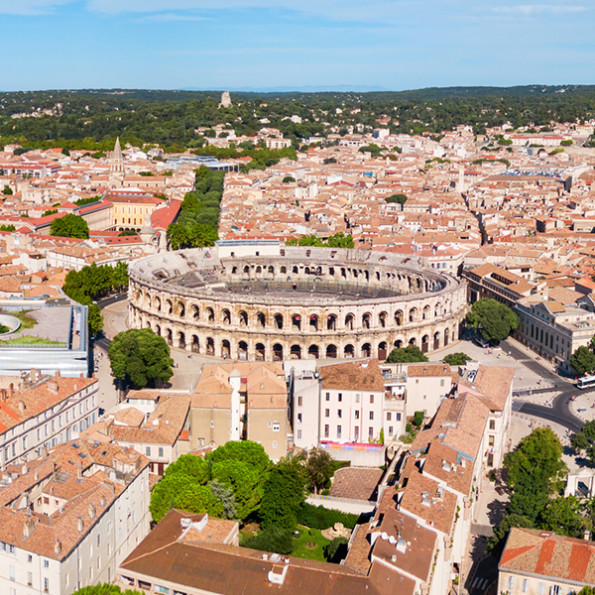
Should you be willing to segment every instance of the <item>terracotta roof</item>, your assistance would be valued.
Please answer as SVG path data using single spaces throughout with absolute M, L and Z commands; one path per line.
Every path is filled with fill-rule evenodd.
M 380 391 L 384 392 L 384 382 L 377 358 L 369 360 L 325 365 L 318 367 L 321 378 L 321 387 L 324 389 L 336 389 L 370 391 Z

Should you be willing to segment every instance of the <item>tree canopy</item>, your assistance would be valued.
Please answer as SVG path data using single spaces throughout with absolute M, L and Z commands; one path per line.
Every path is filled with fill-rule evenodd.
M 585 346 L 579 346 L 569 358 L 569 362 L 574 371 L 580 376 L 591 373 L 595 370 L 595 354 L 592 348 Z
M 114 377 L 123 381 L 125 385 L 140 388 L 150 385 L 151 386 L 168 381 L 173 374 L 172 366 L 174 362 L 170 356 L 170 348 L 162 337 L 158 336 L 149 328 L 126 330 L 115 336 L 109 347 L 108 354 Z
M 470 356 L 463 352 L 457 352 L 446 355 L 442 360 L 447 364 L 452 366 L 463 365 L 468 361 L 472 359 Z
M 68 214 L 53 220 L 50 225 L 50 235 L 60 237 L 66 237 L 86 239 L 89 237 L 89 230 L 87 222 L 81 217 L 70 213 Z
M 407 200 L 407 196 L 401 193 L 397 193 L 389 196 L 384 199 L 388 203 L 397 203 L 403 205 L 404 205 Z
M 143 595 L 140 591 L 128 589 L 122 591 L 119 586 L 107 583 L 102 583 L 97 585 L 89 586 L 84 587 L 75 591 L 72 595 Z
M 482 298 L 473 304 L 471 311 L 467 315 L 467 323 L 475 328 L 480 330 L 484 338 L 488 341 L 500 341 L 508 337 L 511 332 L 518 328 L 520 322 L 518 316 L 510 308 L 491 298 Z
M 571 439 L 571 445 L 574 451 L 578 454 L 585 454 L 591 465 L 595 466 L 595 420 L 590 420 L 585 423 L 580 432 L 573 435 Z
M 307 235 L 303 236 L 298 239 L 293 239 L 286 242 L 287 245 L 292 246 L 296 245 L 301 246 L 327 247 L 344 248 L 354 248 L 354 244 L 353 237 L 349 234 L 344 234 L 343 232 L 339 232 L 329 237 L 326 241 L 314 235 Z
M 401 363 L 422 362 L 426 362 L 429 360 L 418 347 L 414 345 L 409 345 L 404 348 L 396 348 L 391 351 L 387 359 L 387 363 Z

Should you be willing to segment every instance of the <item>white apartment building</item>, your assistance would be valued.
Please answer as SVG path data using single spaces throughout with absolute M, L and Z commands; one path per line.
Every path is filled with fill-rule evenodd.
M 0 390 L 0 463 L 2 467 L 39 456 L 43 449 L 49 449 L 59 444 L 79 437 L 80 432 L 94 423 L 98 414 L 98 380 L 93 378 L 71 378 L 61 377 L 58 372 L 54 377 L 41 377 L 38 373 L 32 372 L 31 381 L 21 389 L 15 392 L 12 384 L 6 389 Z
M 0 592 L 10 595 L 32 595 L 42 593 L 53 595 L 69 595 L 80 587 L 114 580 L 117 567 L 149 532 L 149 476 L 148 459 L 133 450 L 107 444 L 76 441 L 57 446 L 48 456 L 34 460 L 17 472 L 4 473 L 0 486 Z

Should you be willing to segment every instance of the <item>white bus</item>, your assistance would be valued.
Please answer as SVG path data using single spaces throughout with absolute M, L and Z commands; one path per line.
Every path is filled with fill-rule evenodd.
M 585 376 L 578 379 L 576 384 L 577 388 L 582 389 L 590 388 L 595 386 L 595 375 L 591 375 L 589 376 Z

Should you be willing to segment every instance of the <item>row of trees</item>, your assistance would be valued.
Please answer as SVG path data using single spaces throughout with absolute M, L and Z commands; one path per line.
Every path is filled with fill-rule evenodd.
M 70 298 L 88 307 L 88 322 L 90 335 L 94 335 L 103 329 L 103 322 L 99 306 L 93 302 L 111 293 L 124 290 L 128 285 L 128 265 L 121 261 L 114 266 L 93 264 L 78 271 L 72 270 L 67 273 L 62 289 Z
M 353 237 L 349 234 L 344 234 L 343 232 L 339 232 L 327 238 L 326 241 L 314 235 L 308 235 L 302 236 L 298 239 L 294 238 L 285 242 L 289 246 L 306 246 L 321 247 L 344 248 L 354 248 L 354 244 Z

